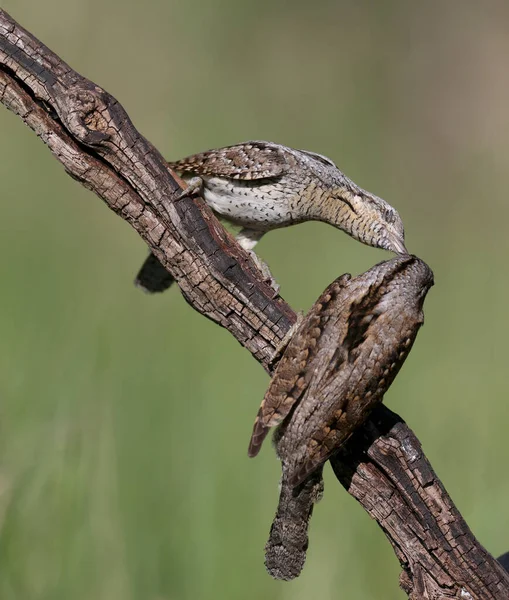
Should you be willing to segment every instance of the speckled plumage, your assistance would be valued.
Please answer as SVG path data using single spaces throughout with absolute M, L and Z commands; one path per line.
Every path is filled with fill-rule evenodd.
M 423 320 L 422 306 L 426 295 L 433 282 L 432 272 L 424 262 L 413 256 L 403 256 L 377 265 L 362 275 L 353 279 L 347 274 L 334 281 L 324 292 L 297 328 L 282 356 L 256 418 L 249 450 L 251 457 L 257 454 L 269 428 L 282 423 L 275 437 L 276 450 L 282 462 L 283 475 L 280 502 L 266 550 L 266 566 L 275 578 L 290 579 L 298 575 L 304 562 L 307 543 L 307 524 L 321 479 L 321 470 L 324 463 L 352 434 L 365 420 L 376 403 L 380 402 L 407 357 Z
M 382 199 L 360 188 L 340 171 L 329 158 L 314 153 L 293 149 L 277 144 L 261 141 L 253 141 L 202 153 L 169 164 L 173 169 L 181 173 L 184 178 L 200 177 L 203 182 L 203 196 L 215 212 L 233 223 L 260 233 L 309 220 L 325 221 L 344 230 L 357 239 L 368 244 L 403 253 L 404 232 L 398 213 Z
M 405 254 L 403 224 L 396 210 L 382 199 L 362 189 L 344 175 L 331 160 L 321 155 L 265 141 L 251 141 L 245 143 L 200 153 L 169 164 L 171 168 L 180 173 L 185 180 L 199 183 L 204 199 L 219 216 L 243 228 L 236 238 L 245 249 L 251 250 L 265 233 L 271 230 L 310 220 L 323 221 L 343 230 L 356 239 L 366 244 Z M 146 275 L 141 271 L 137 283 L 150 291 L 154 283 L 152 273 Z M 153 272 L 153 261 L 149 261 L 149 270 Z
M 381 400 L 408 354 L 423 321 L 422 304 L 425 295 L 432 283 L 432 274 L 425 263 L 412 256 L 405 256 L 381 263 L 353 280 L 346 274 L 334 281 L 320 297 L 296 331 L 279 363 L 260 409 L 253 432 L 250 455 L 257 453 L 267 429 L 281 423 L 298 402 L 291 419 L 286 423 L 278 441 L 278 453 L 289 469 L 292 485 L 297 486 L 347 438 L 375 403 Z

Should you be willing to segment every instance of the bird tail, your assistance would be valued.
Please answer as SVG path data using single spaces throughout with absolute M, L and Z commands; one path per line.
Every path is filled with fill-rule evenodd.
M 249 446 L 248 451 L 248 456 L 253 457 L 257 456 L 261 448 L 262 444 L 268 433 L 270 428 L 263 423 L 261 419 L 261 408 L 254 423 L 254 424 Z
M 322 467 L 313 472 L 302 484 L 294 489 L 290 484 L 283 465 L 283 474 L 278 509 L 271 528 L 269 538 L 265 548 L 265 565 L 269 573 L 273 578 L 281 580 L 291 580 L 299 576 L 305 562 L 308 545 L 308 527 L 314 504 L 319 501 L 323 493 Z
M 146 259 L 137 275 L 134 283 L 139 288 L 148 293 L 164 292 L 166 290 L 173 284 L 174 280 L 171 275 L 159 261 L 155 255 L 151 253 Z

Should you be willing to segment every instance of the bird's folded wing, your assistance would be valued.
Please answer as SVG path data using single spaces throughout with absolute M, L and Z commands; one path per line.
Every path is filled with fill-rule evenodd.
M 338 310 L 337 301 L 339 295 L 350 279 L 350 275 L 343 275 L 332 283 L 323 293 L 306 316 L 291 339 L 285 352 L 279 363 L 256 417 L 248 453 L 250 457 L 257 455 L 266 436 L 269 428 L 276 426 L 283 421 L 308 385 L 312 379 L 321 376 L 321 368 L 329 363 L 328 357 L 318 356 L 321 350 L 330 354 L 330 346 L 323 348 L 319 340 L 327 326 L 329 319 L 334 318 Z
M 289 153 L 281 146 L 267 142 L 257 141 L 251 141 L 245 143 L 212 150 L 190 156 L 169 164 L 172 169 L 182 173 L 188 172 L 200 175 L 222 177 L 241 180 L 254 180 L 278 177 L 285 174 L 290 168 L 288 161 Z

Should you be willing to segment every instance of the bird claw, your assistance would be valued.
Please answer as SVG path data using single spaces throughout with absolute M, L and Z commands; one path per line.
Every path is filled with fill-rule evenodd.
M 254 251 L 250 250 L 248 251 L 256 265 L 261 272 L 263 276 L 264 280 L 274 291 L 273 299 L 279 295 L 280 286 L 275 279 L 272 274 L 267 264 L 263 261 L 260 258 Z
M 178 193 L 175 200 L 178 201 L 186 197 L 190 197 L 194 195 L 198 195 L 201 193 L 203 186 L 203 181 L 201 177 L 193 177 L 187 181 L 187 187 Z
M 274 299 L 278 297 L 279 296 L 280 286 L 272 276 L 269 280 L 269 278 L 265 280 L 272 289 L 274 292 L 272 299 Z

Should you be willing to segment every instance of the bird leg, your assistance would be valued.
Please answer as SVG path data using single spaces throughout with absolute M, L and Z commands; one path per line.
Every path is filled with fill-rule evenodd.
M 273 276 L 268 265 L 252 250 L 264 234 L 264 231 L 250 229 L 248 228 L 242 228 L 236 236 L 237 241 L 251 256 L 256 265 L 262 273 L 265 281 L 267 281 L 275 293 L 274 298 L 279 294 L 280 287 Z
M 194 195 L 198 195 L 202 192 L 203 186 L 203 178 L 195 176 L 186 181 L 187 185 L 185 189 L 178 193 L 175 199 L 177 201 L 182 199 L 185 197 L 190 197 Z

